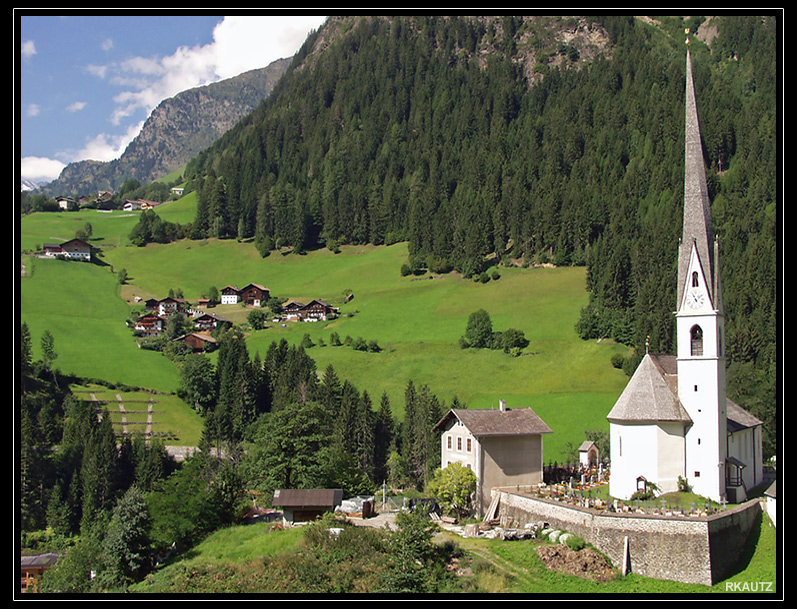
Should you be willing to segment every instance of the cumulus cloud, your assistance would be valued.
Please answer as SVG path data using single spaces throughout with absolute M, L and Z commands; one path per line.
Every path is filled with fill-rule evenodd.
M 20 174 L 24 179 L 28 179 L 35 182 L 44 183 L 49 182 L 57 178 L 65 166 L 65 164 L 59 161 L 47 158 L 29 156 L 21 159 L 20 168 Z
M 264 67 L 278 59 L 292 56 L 305 40 L 310 29 L 317 29 L 323 22 L 324 16 L 263 15 L 225 17 L 214 29 L 212 42 L 206 45 L 186 46 L 180 47 L 171 55 L 163 57 L 135 57 L 113 66 L 92 66 L 93 72 L 111 78 L 113 83 L 127 88 L 113 99 L 117 104 L 111 120 L 115 125 L 142 110 L 148 114 L 162 101 L 184 90 L 235 76 L 246 71 Z
M 36 54 L 36 50 L 34 41 L 24 41 L 21 46 L 21 53 L 23 57 L 28 58 Z

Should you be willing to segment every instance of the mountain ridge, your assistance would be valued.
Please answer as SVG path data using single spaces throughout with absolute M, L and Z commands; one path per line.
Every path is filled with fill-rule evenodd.
M 150 114 L 140 132 L 130 143 L 118 159 L 106 162 L 91 160 L 80 161 L 68 164 L 57 179 L 39 187 L 39 191 L 50 196 L 90 194 L 102 190 L 116 191 L 125 181 L 136 180 L 143 184 L 156 180 L 178 169 L 248 114 L 269 95 L 276 83 L 289 66 L 291 58 L 281 58 L 265 67 L 248 71 L 238 76 L 183 91 L 161 102 Z

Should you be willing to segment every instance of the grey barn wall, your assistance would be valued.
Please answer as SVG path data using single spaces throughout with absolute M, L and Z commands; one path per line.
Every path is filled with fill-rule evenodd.
M 521 527 L 526 524 L 548 523 L 553 527 L 576 534 L 606 555 L 619 570 L 624 565 L 626 541 L 628 537 L 627 571 L 647 577 L 708 585 L 712 585 L 733 573 L 752 529 L 762 513 L 759 500 L 753 500 L 710 516 L 702 517 L 661 516 L 626 513 L 613 513 L 574 506 L 499 489 L 493 489 L 494 494 L 499 493 L 498 518 L 503 526 Z

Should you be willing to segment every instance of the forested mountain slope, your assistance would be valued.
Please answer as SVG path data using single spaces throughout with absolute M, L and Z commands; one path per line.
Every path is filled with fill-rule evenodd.
M 591 303 L 577 328 L 584 338 L 611 336 L 642 351 L 647 339 L 653 351 L 671 353 L 677 248 L 680 235 L 683 177 L 684 28 L 690 28 L 695 81 L 715 228 L 720 241 L 733 395 L 767 421 L 772 416 L 777 342 L 777 127 L 778 21 L 773 17 L 736 16 L 639 18 L 615 15 L 608 17 L 449 17 L 417 16 L 332 18 L 308 39 L 270 98 L 188 166 L 200 197 L 194 236 L 253 238 L 263 255 L 276 248 L 304 249 L 338 244 L 410 242 L 410 265 L 440 271 L 454 269 L 468 276 L 481 270 L 488 259 L 587 265 Z

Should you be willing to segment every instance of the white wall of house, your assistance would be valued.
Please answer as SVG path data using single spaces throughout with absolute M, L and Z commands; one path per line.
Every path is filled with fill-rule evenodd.
M 462 423 L 455 419 L 453 423 L 442 435 L 441 467 L 445 467 L 450 464 L 456 462 L 475 471 L 478 476 L 478 441 L 468 430 Z

